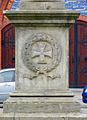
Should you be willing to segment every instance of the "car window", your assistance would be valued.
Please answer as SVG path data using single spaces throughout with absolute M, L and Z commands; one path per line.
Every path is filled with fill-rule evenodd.
M 6 71 L 1 73 L 0 74 L 0 82 L 12 82 L 16 79 L 13 77 L 15 77 L 14 73 L 15 75 L 14 71 Z
M 86 87 L 85 92 L 87 92 L 87 88 Z

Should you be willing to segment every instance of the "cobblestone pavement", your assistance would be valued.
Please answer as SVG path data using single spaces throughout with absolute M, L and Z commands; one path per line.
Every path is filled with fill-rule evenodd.
M 77 101 L 78 99 L 78 103 L 79 101 L 81 105 L 81 111 L 80 109 L 81 113 L 86 114 L 87 114 L 87 104 L 83 103 L 82 100 L 82 90 L 84 89 L 71 89 L 71 90 L 74 94 L 75 96 L 74 97 Z M 0 104 L 0 112 L 3 112 L 3 108 L 1 107 L 4 105 Z

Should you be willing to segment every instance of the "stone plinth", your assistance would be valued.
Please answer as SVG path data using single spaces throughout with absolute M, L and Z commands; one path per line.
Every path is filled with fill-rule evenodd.
M 67 97 L 35 97 L 37 96 L 33 97 L 28 96 L 26 97 L 27 96 L 21 97 L 14 96 L 16 97 L 12 97 L 7 100 L 5 105 L 4 108 L 4 112 L 6 113 L 10 113 L 11 111 L 11 113 L 15 111 L 17 113 L 39 113 L 37 114 L 42 113 L 76 113 L 80 112 L 80 104 L 70 97 L 71 98 Z
M 4 116 L 4 120 L 5 120 L 7 114 L 7 119 L 10 120 L 64 120 L 78 120 L 78 119 L 82 120 L 86 120 L 87 116 L 86 115 L 83 119 L 83 115 L 80 114 L 80 104 L 75 100 L 74 100 L 72 92 L 69 89 L 69 84 L 68 86 L 69 78 L 69 43 L 69 26 L 73 24 L 79 13 L 71 11 L 67 11 L 65 10 L 63 0 L 21 0 L 20 3 L 20 11 L 6 11 L 5 15 L 8 17 L 15 26 L 16 32 L 16 91 L 12 94 L 10 96 L 8 100 L 4 102 L 4 109 L 3 107 L 5 118 Z
M 71 12 L 61 11 L 62 10 L 52 11 L 41 10 L 39 11 L 12 11 L 5 13 L 8 17 L 16 27 L 16 57 L 16 70 L 16 92 L 12 94 L 10 98 L 4 103 L 4 113 L 8 112 L 25 113 L 34 113 L 32 112 L 37 113 L 41 112 L 46 113 L 60 113 L 79 112 L 80 110 L 80 105 L 73 99 L 73 95 L 71 91 L 69 90 L 68 85 L 68 71 L 69 73 L 68 66 L 68 58 L 69 58 L 68 54 L 69 48 L 68 50 L 69 40 L 68 42 L 69 36 L 69 26 L 74 23 L 74 19 L 77 17 L 77 13 L 73 11 L 71 16 Z
M 58 10 L 54 12 L 55 11 L 50 11 L 42 10 L 44 11 L 39 10 L 41 11 L 9 11 L 6 14 L 11 21 L 16 27 L 16 57 L 17 55 L 16 59 L 16 91 L 24 92 L 29 94 L 32 95 L 38 95 L 47 96 L 51 95 L 52 96 L 59 95 L 59 92 L 69 96 L 70 94 L 68 86 L 69 79 L 68 74 L 69 70 L 68 69 L 68 65 L 69 61 L 68 60 L 69 56 L 68 51 L 69 51 L 68 47 L 69 43 L 68 38 L 69 40 L 69 36 L 68 29 L 69 31 L 69 26 L 74 23 L 74 20 L 77 16 L 76 12 L 72 12 L 72 16 L 70 11 L 60 11 Z M 20 47 L 17 46 L 20 45 Z
M 68 114 L 64 113 L 60 114 L 62 113 L 38 113 L 40 114 L 36 113 L 7 113 L 3 114 L 4 113 L 0 114 L 0 119 L 3 120 L 15 120 L 13 119 L 18 120 L 87 120 L 87 115 L 86 114 L 74 113 L 66 113 Z

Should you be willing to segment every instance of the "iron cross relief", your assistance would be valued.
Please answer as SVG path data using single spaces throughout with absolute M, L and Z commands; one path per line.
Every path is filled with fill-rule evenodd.
M 52 58 L 52 49 L 50 44 L 46 42 L 37 42 L 37 43 L 33 45 L 32 50 L 32 57 L 33 59 L 37 57 L 38 57 L 38 64 L 47 64 L 46 57 L 49 58 L 53 59 Z

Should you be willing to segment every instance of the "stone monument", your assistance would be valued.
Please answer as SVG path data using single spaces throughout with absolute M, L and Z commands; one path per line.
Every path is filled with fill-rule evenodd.
M 78 17 L 79 13 L 73 11 L 69 11 L 65 10 L 64 5 L 64 1 L 62 0 L 20 0 L 20 10 L 18 11 L 6 11 L 5 13 L 6 15 L 11 21 L 15 26 L 16 32 L 16 91 L 10 95 L 9 99 L 6 101 L 4 103 L 3 113 L 5 117 L 8 116 L 8 120 L 20 120 L 67 120 L 83 118 L 80 114 L 80 104 L 75 100 L 74 100 L 72 92 L 69 89 L 68 83 L 69 81 L 69 68 L 68 62 L 69 56 L 69 26 L 74 23 L 75 19 Z M 87 116 L 83 119 L 86 120 Z

